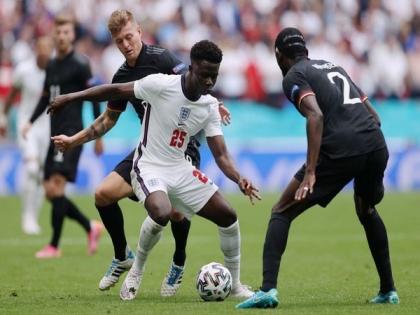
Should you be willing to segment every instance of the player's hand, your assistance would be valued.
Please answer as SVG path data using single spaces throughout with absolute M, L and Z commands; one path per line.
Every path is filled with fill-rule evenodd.
M 254 199 L 262 200 L 261 199 L 261 198 L 259 194 L 258 195 L 259 190 L 253 185 L 251 181 L 241 176 L 238 182 L 238 185 L 242 193 L 250 198 L 250 201 L 253 206 L 254 204 Z
M 95 155 L 98 156 L 102 155 L 104 151 L 104 146 L 103 142 L 101 138 L 99 138 L 95 140 L 94 149 Z
M 59 135 L 51 137 L 51 139 L 54 143 L 54 144 L 58 149 L 59 151 L 63 152 L 69 149 L 73 146 L 73 142 L 72 137 L 71 137 L 64 135 Z
M 295 196 L 295 200 L 300 200 L 304 199 L 310 194 L 313 192 L 313 188 L 316 181 L 316 179 L 315 174 L 311 172 L 312 173 L 305 173 L 305 175 L 299 187 L 296 191 Z
M 54 114 L 61 109 L 69 102 L 71 101 L 70 97 L 69 97 L 66 95 L 57 95 L 49 104 L 47 110 L 47 114 Z
M 223 102 L 221 101 L 219 101 L 219 113 L 223 124 L 226 126 L 231 123 L 231 114 L 227 107 L 225 107 Z
M 22 137 L 26 140 L 27 138 L 27 134 L 31 128 L 32 127 L 32 123 L 29 122 L 25 124 L 21 130 Z

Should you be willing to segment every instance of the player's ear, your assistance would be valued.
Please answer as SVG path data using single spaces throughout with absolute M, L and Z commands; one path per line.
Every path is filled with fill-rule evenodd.
M 192 65 L 189 65 L 188 68 L 189 71 L 192 71 Z

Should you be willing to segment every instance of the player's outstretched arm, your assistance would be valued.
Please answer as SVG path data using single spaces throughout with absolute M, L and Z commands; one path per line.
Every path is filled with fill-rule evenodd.
M 218 166 L 226 176 L 236 183 L 237 183 L 239 187 L 243 194 L 248 195 L 252 204 L 254 203 L 254 199 L 262 200 L 258 193 L 259 190 L 253 185 L 251 181 L 246 178 L 241 176 L 235 165 L 235 164 L 226 147 L 223 135 L 219 135 L 212 137 L 207 137 L 207 141 L 210 149 L 213 155 Z
M 116 123 L 121 113 L 107 108 L 105 112 L 103 113 L 93 122 L 91 126 L 84 129 L 74 135 L 70 137 L 65 135 L 59 135 L 50 138 L 54 141 L 55 146 L 61 151 L 64 151 L 98 138 L 102 136 L 112 128 Z
M 315 171 L 319 155 L 323 129 L 323 115 L 314 95 L 311 94 L 304 97 L 301 101 L 300 110 L 306 118 L 307 122 L 306 126 L 308 146 L 306 169 L 304 177 L 300 185 L 295 194 L 295 199 L 298 200 L 304 199 L 308 194 L 313 192 L 313 188 L 316 180 Z
M 110 100 L 127 99 L 134 97 L 134 82 L 130 82 L 126 83 L 120 83 L 99 85 L 82 91 L 66 94 L 60 95 L 54 98 L 52 102 L 50 102 L 49 107 L 47 111 L 49 113 L 53 113 L 71 102 L 87 100 L 90 101 L 97 101 L 97 102 Z

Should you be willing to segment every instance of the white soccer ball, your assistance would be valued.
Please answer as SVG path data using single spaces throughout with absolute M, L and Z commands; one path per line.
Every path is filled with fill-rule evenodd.
M 229 270 L 220 263 L 213 262 L 206 265 L 202 266 L 197 276 L 196 285 L 197 290 L 200 297 L 205 301 L 222 301 L 228 297 L 231 291 L 232 285 L 232 278 Z

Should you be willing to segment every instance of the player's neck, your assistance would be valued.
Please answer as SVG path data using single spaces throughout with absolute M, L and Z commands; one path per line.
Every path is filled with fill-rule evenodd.
M 201 94 L 197 92 L 192 83 L 190 79 L 189 81 L 190 76 L 190 72 L 188 70 L 188 72 L 181 76 L 181 84 L 184 95 L 187 99 L 193 102 L 197 101 L 201 96 Z
M 67 49 L 63 50 L 57 50 L 57 59 L 63 59 L 69 54 L 73 51 L 73 46 L 69 46 Z

